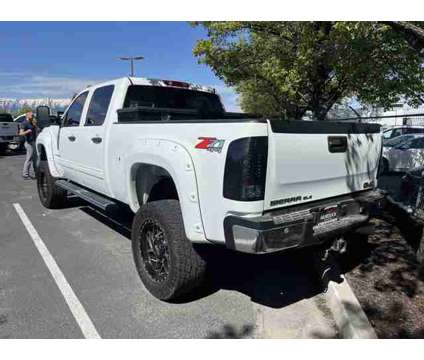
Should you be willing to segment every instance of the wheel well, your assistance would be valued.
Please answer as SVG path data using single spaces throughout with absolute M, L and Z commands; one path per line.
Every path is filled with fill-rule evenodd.
M 155 165 L 147 164 L 137 164 L 133 171 L 135 179 L 135 189 L 138 202 L 140 206 L 148 202 L 169 199 L 178 199 L 178 193 L 174 182 L 171 175 L 163 168 Z
M 156 200 L 174 199 L 178 200 L 178 194 L 174 183 L 171 177 L 164 177 L 157 182 L 152 188 L 150 192 L 148 197 L 147 202 L 158 201 Z

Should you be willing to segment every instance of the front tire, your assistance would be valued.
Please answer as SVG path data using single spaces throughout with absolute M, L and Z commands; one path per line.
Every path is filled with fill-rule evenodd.
M 185 234 L 182 216 L 178 200 L 160 200 L 144 204 L 135 215 L 132 228 L 132 250 L 136 267 L 143 284 L 152 295 L 161 300 L 172 300 L 187 294 L 202 283 L 206 270 L 206 263 L 198 254 Z
M 46 208 L 53 209 L 61 208 L 65 206 L 67 197 L 67 192 L 59 187 L 55 184 L 56 180 L 51 174 L 48 165 L 47 161 L 40 161 L 39 165 L 36 172 L 38 194 L 41 202 Z

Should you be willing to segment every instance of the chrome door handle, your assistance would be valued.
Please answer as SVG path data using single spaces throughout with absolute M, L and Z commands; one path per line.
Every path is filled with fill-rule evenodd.
M 102 142 L 102 138 L 100 137 L 95 137 L 91 138 L 91 141 L 96 144 L 98 144 Z

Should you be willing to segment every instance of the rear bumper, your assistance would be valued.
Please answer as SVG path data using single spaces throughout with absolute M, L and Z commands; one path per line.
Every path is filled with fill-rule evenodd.
M 269 212 L 259 217 L 250 218 L 235 216 L 227 216 L 224 221 L 225 241 L 228 248 L 247 253 L 265 253 L 320 244 L 331 238 L 335 238 L 364 225 L 368 222 L 370 215 L 380 207 L 384 197 L 380 192 L 372 190 L 355 195 L 343 196 L 281 210 Z M 325 222 L 321 220 L 321 216 L 328 207 L 336 208 L 337 218 Z

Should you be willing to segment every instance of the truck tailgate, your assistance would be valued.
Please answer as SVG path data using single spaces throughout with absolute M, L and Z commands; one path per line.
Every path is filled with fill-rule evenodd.
M 375 184 L 381 148 L 381 141 L 380 126 L 375 124 L 298 121 L 268 121 L 268 164 L 265 191 L 264 210 L 290 206 L 298 204 L 346 194 L 372 188 Z
M 17 135 L 17 125 L 16 123 L 8 122 L 0 122 L 0 136 L 13 136 Z

